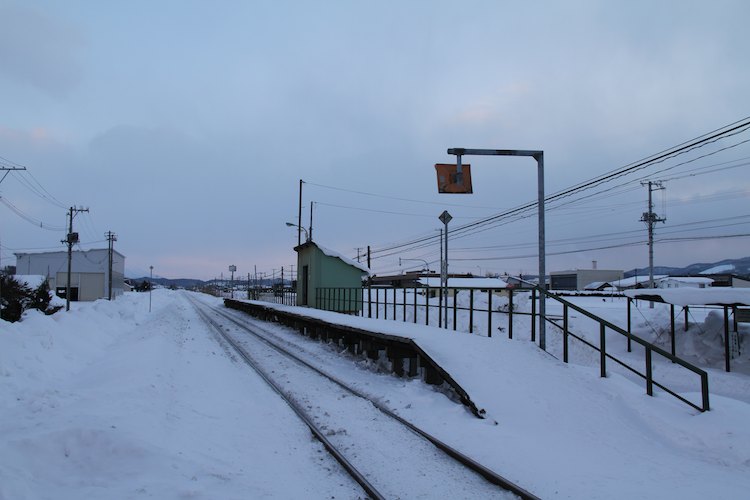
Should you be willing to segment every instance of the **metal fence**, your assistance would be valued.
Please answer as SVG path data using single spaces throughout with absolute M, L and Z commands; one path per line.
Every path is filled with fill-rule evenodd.
M 630 330 L 630 302 L 628 302 L 628 324 L 626 330 L 556 295 L 538 287 L 522 289 L 492 289 L 482 290 L 459 288 L 449 288 L 446 295 L 441 288 L 419 287 L 409 288 L 368 287 L 364 288 L 320 288 L 316 301 L 316 308 L 387 320 L 404 321 L 429 325 L 436 323 L 438 327 L 457 331 L 462 320 L 466 322 L 463 331 L 492 337 L 494 331 L 505 331 L 511 340 L 514 336 L 514 317 L 526 317 L 530 319 L 530 340 L 536 343 L 536 333 L 541 320 L 552 327 L 552 331 L 562 335 L 562 361 L 569 363 L 571 337 L 583 345 L 599 353 L 600 376 L 606 377 L 608 360 L 641 378 L 645 381 L 647 394 L 653 396 L 655 386 L 701 412 L 709 410 L 708 376 L 705 371 L 675 356 L 673 335 L 671 353 L 632 334 Z M 685 370 L 686 376 L 696 376 L 701 396 L 700 402 L 691 401 L 653 376 L 653 356 L 660 357 Z M 607 351 L 606 334 L 610 330 L 626 339 L 628 352 L 632 352 L 632 343 L 639 345 L 643 348 L 643 365 L 633 366 L 631 362 L 619 358 Z M 597 323 L 599 331 L 598 343 L 584 338 L 583 334 L 572 331 L 569 323 L 570 311 L 574 311 Z M 553 301 L 562 305 L 562 316 L 547 313 L 541 318 L 537 304 L 539 300 Z M 530 312 L 517 310 L 514 298 L 524 294 L 530 298 Z M 474 331 L 474 320 L 481 315 L 485 316 L 486 328 L 484 332 Z M 460 295 L 466 299 L 462 306 L 456 298 Z

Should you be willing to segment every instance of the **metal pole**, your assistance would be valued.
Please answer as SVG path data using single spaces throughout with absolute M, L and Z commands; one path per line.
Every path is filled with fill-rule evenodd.
M 544 155 L 542 151 L 533 157 L 537 160 L 538 168 L 538 231 L 539 273 L 540 285 L 543 291 L 547 291 L 546 282 L 546 270 L 545 229 L 545 200 L 544 177 Z M 546 350 L 546 294 L 542 293 L 540 297 L 539 312 L 540 314 L 539 345 L 541 349 Z
M 67 239 L 68 250 L 67 252 L 68 256 L 67 269 L 66 297 L 66 311 L 70 310 L 71 277 L 72 257 L 72 244 L 73 246 L 72 237 L 72 223 L 74 207 L 70 207 L 69 212 L 69 227 Z
M 153 283 L 152 285 L 153 277 L 153 266 L 150 266 L 150 270 L 149 291 L 149 312 L 151 312 L 152 308 L 152 293 Z
M 449 268 L 448 259 L 448 220 L 446 220 L 445 225 L 445 236 L 444 240 L 445 254 L 445 282 L 444 287 L 445 291 L 444 295 L 445 299 L 445 322 L 445 329 L 448 329 L 448 312 L 449 308 L 448 303 L 448 266 Z
M 303 181 L 301 178 L 299 181 L 299 193 L 298 216 L 298 246 L 302 245 L 301 244 L 301 232 L 302 226 L 301 228 L 302 206 L 302 189 Z

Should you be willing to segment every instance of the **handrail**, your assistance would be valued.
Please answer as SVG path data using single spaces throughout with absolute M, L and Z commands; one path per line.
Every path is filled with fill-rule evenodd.
M 647 394 L 653 397 L 653 389 L 654 385 L 699 411 L 709 411 L 708 375 L 706 371 L 693 365 L 682 359 L 647 341 L 635 336 L 618 326 L 589 312 L 584 309 L 537 286 L 536 290 L 543 296 L 557 301 L 565 306 L 599 323 L 601 330 L 600 341 L 601 345 L 598 347 L 567 330 L 566 335 L 571 335 L 578 340 L 603 354 L 602 355 L 601 368 L 603 377 L 606 376 L 605 367 L 605 359 L 609 358 L 641 377 L 646 379 L 647 385 Z M 662 384 L 654 381 L 651 361 L 653 352 L 699 375 L 701 383 L 702 404 L 698 405 L 688 400 Z M 604 343 L 604 333 L 606 327 L 641 345 L 645 348 L 646 366 L 646 375 L 641 373 L 622 361 L 607 353 Z
M 563 361 L 568 363 L 568 335 L 600 353 L 601 376 L 606 378 L 606 360 L 609 359 L 638 376 L 646 380 L 646 393 L 653 397 L 653 386 L 657 387 L 699 411 L 709 411 L 708 376 L 706 371 L 635 335 L 608 320 L 602 318 L 571 302 L 536 285 L 522 288 L 482 288 L 488 295 L 487 306 L 480 309 L 474 308 L 474 288 L 448 287 L 453 291 L 469 290 L 469 307 L 458 306 L 455 298 L 451 307 L 453 311 L 453 330 L 456 330 L 456 311 L 469 311 L 469 332 L 473 333 L 473 319 L 475 312 L 485 311 L 488 316 L 487 336 L 492 337 L 493 314 L 508 314 L 508 338 L 513 337 L 513 315 L 531 316 L 531 341 L 536 342 L 535 328 L 537 315 L 536 300 L 552 299 L 563 305 L 563 318 L 546 314 L 541 320 L 552 324 L 563 330 Z M 397 305 L 401 305 L 402 315 L 401 320 L 406 321 L 407 306 L 413 307 L 416 324 L 418 307 L 424 311 L 424 323 L 430 324 L 429 312 L 431 308 L 441 307 L 437 318 L 440 327 L 449 328 L 447 297 L 441 300 L 441 305 L 431 304 L 429 300 L 430 287 L 410 287 L 414 292 L 413 301 L 407 304 L 405 288 L 402 303 L 398 304 L 397 288 L 385 286 L 362 287 L 332 287 L 318 288 L 315 299 L 315 308 L 351 313 L 379 318 L 391 320 L 398 320 Z M 653 379 L 652 357 L 654 353 L 700 376 L 702 402 L 699 406 Z M 645 348 L 646 374 L 606 352 L 605 332 L 608 328 L 628 339 L 628 346 L 633 341 Z M 599 347 L 568 330 L 568 310 L 574 311 L 598 323 L 600 332 Z M 517 312 L 512 304 L 512 296 L 519 292 L 532 292 L 532 312 Z M 492 307 L 492 293 L 504 291 L 509 293 L 509 306 L 507 312 Z M 418 299 L 418 289 L 426 292 L 423 304 Z M 391 315 L 389 295 L 393 298 Z M 553 320 L 563 320 L 562 327 Z M 436 291 L 442 297 L 442 289 Z M 365 302 L 369 308 L 365 313 Z M 391 295 L 386 290 L 394 290 Z M 369 290 L 366 297 L 365 289 Z M 372 305 L 376 306 L 373 312 Z

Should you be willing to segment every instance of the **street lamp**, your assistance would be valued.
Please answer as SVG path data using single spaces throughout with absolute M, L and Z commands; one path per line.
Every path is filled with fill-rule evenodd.
M 542 290 L 546 290 L 545 233 L 545 206 L 544 183 L 544 152 L 540 150 L 505 150 L 483 149 L 449 148 L 446 153 L 457 156 L 456 173 L 455 178 L 456 184 L 463 185 L 462 156 L 467 155 L 492 156 L 518 156 L 531 157 L 536 159 L 538 176 L 537 182 L 538 192 L 538 235 L 539 283 Z M 544 293 L 540 297 L 539 311 L 540 315 L 539 330 L 540 334 L 539 347 L 546 351 L 546 310 Z M 470 190 L 458 192 L 472 192 Z
M 419 261 L 424 263 L 424 268 L 421 270 L 425 271 L 429 271 L 429 266 L 426 260 L 422 259 L 414 258 L 408 259 L 410 258 L 399 258 L 399 266 L 403 265 L 402 264 L 402 261 Z
M 311 239 L 308 232 L 305 228 L 298 224 L 295 224 L 290 222 L 286 222 L 286 226 L 291 227 L 296 227 L 300 229 L 305 232 L 306 238 L 306 242 L 312 241 L 311 240 Z

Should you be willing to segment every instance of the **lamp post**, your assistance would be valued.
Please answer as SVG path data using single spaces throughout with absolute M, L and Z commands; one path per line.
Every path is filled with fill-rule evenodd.
M 153 265 L 151 265 L 150 268 L 149 290 L 149 312 L 151 312 L 152 308 L 152 290 L 153 286 L 152 282 L 153 278 Z
M 312 241 L 311 240 L 311 239 L 307 229 L 298 224 L 295 224 L 291 222 L 285 222 L 286 226 L 291 227 L 296 227 L 304 232 L 306 236 L 306 242 Z
M 535 159 L 537 163 L 538 213 L 538 248 L 539 284 L 542 290 L 546 290 L 545 233 L 545 206 L 544 183 L 544 152 L 540 150 L 508 150 L 451 148 L 446 152 L 457 157 L 456 180 L 458 184 L 463 184 L 462 169 L 462 156 L 468 155 L 489 156 L 516 156 L 531 157 Z M 539 312 L 540 316 L 539 329 L 539 347 L 546 350 L 546 310 L 544 293 L 540 295 Z
M 428 271 L 429 269 L 428 268 L 429 266 L 426 260 L 422 259 L 412 258 L 411 259 L 407 258 L 399 258 L 399 266 L 403 265 L 402 264 L 402 261 L 417 261 L 422 262 L 424 263 L 424 267 L 422 270 L 424 271 Z

